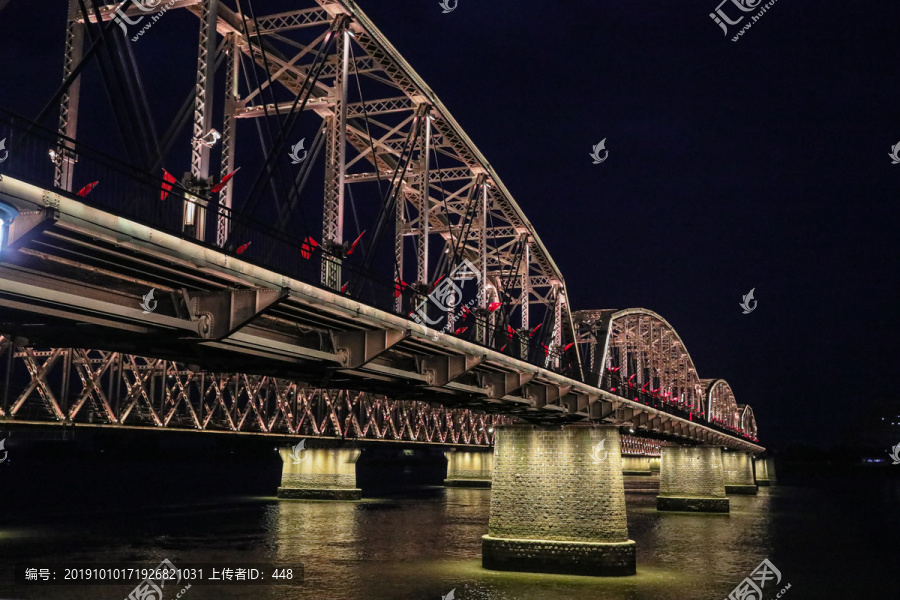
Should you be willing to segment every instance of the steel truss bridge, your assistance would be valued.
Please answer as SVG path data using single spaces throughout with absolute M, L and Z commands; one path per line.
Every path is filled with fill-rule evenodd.
M 738 404 L 727 381 L 701 379 L 678 334 L 661 316 L 643 309 L 571 311 L 565 280 L 533 227 L 493 168 L 429 87 L 351 0 L 310 0 L 297 10 L 273 15 L 255 14 L 250 0 L 176 0 L 164 15 L 132 0 L 105 6 L 70 0 L 62 84 L 36 117 L 0 112 L 0 139 L 7 139 L 8 156 L 0 166 L 0 214 L 6 218 L 0 245 L 0 327 L 7 364 L 1 419 L 11 422 L 82 421 L 234 431 L 369 436 L 490 444 L 482 428 L 511 418 L 538 422 L 605 421 L 679 443 L 710 443 L 761 453 L 752 408 Z M 199 21 L 195 83 L 161 136 L 156 124 L 140 65 L 155 57 L 142 55 L 141 28 L 192 15 Z M 78 140 L 80 108 L 103 101 L 114 133 L 100 151 Z M 62 360 L 63 396 L 53 394 L 46 374 Z M 177 149 L 190 146 L 190 168 L 180 179 L 170 174 L 184 163 Z M 119 378 L 106 392 L 98 382 L 103 376 Z M 103 93 L 82 83 L 90 75 Z M 76 377 L 83 384 L 80 394 L 70 388 Z M 58 124 L 46 125 L 58 108 Z

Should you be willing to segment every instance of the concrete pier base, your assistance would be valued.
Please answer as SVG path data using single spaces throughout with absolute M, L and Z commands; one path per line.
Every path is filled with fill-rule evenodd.
M 710 446 L 686 447 L 666 446 L 662 448 L 660 483 L 660 493 L 657 499 L 657 510 L 664 511 L 717 513 L 728 513 L 730 508 L 729 500 L 726 496 L 721 448 Z
M 649 460 L 649 465 L 651 473 L 657 475 L 660 473 L 660 465 L 661 461 L 660 457 L 651 457 Z
M 485 568 L 496 570 L 575 574 L 601 576 L 632 575 L 636 573 L 635 542 L 628 539 L 619 437 L 617 427 L 580 425 L 554 426 L 512 425 L 496 428 L 494 466 L 489 531 L 482 539 L 482 563 Z
M 361 489 L 356 487 L 356 463 L 362 450 L 345 448 L 329 449 L 320 448 L 297 450 L 289 447 L 279 449 L 283 463 L 282 481 L 277 493 L 279 498 L 294 499 L 339 500 L 361 500 Z
M 623 471 L 623 475 L 634 476 L 648 476 L 651 474 L 650 463 L 650 458 L 645 456 L 622 456 Z
M 725 478 L 725 490 L 727 495 L 753 495 L 757 494 L 757 486 L 755 482 L 753 471 L 753 459 L 751 455 L 744 452 L 728 451 L 723 451 L 722 456 L 724 476 Z
M 771 458 L 755 458 L 755 474 L 756 484 L 763 487 L 773 485 L 776 483 L 774 463 Z
M 449 451 L 445 452 L 448 462 L 447 477 L 444 481 L 445 487 L 491 488 L 493 469 L 493 449 L 487 449 L 483 451 Z

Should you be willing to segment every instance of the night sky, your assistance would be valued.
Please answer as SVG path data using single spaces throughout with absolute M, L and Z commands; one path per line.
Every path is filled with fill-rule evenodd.
M 739 402 L 753 405 L 763 445 L 783 447 L 800 441 L 828 446 L 842 441 L 844 422 L 877 401 L 896 401 L 895 374 L 900 363 L 897 306 L 900 278 L 895 190 L 900 182 L 900 164 L 892 165 L 888 153 L 900 139 L 900 91 L 897 56 L 900 4 L 873 0 L 807 2 L 779 0 L 735 43 L 730 40 L 750 17 L 725 35 L 709 16 L 719 0 L 556 2 L 460 0 L 455 11 L 443 15 L 438 0 L 358 0 L 361 7 L 430 86 L 486 156 L 535 227 L 565 277 L 573 309 L 645 307 L 659 313 L 678 330 L 703 378 L 727 378 Z M 0 106 L 33 117 L 61 82 L 65 3 L 12 0 L 0 13 Z M 147 77 L 165 79 L 177 94 L 154 88 L 162 121 L 178 105 L 191 80 L 197 20 L 191 15 L 174 10 L 138 43 Z M 308 5 L 296 2 L 254 0 L 255 12 L 266 15 Z M 604 163 L 592 165 L 590 149 L 604 137 L 610 157 Z M 757 309 L 745 316 L 738 303 L 754 287 Z M 86 126 L 103 118 L 103 105 L 85 112 Z M 730 2 L 722 10 L 741 15 Z

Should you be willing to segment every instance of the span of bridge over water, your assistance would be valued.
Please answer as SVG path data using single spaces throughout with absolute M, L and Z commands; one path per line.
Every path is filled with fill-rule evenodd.
M 327 382 L 327 387 L 368 391 L 396 398 L 431 402 L 547 422 L 590 420 L 628 424 L 669 437 L 757 452 L 765 450 L 752 442 L 685 415 L 643 405 L 536 364 L 439 331 L 339 293 L 300 281 L 229 255 L 220 250 L 130 220 L 63 194 L 5 176 L 0 183 L 0 198 L 18 208 L 19 214 L 10 227 L 0 263 L 0 304 L 6 314 L 1 324 L 10 333 L 33 340 L 78 341 L 80 346 L 98 347 L 197 364 L 209 369 L 287 377 L 301 381 Z M 144 310 L 141 301 L 146 289 L 157 290 L 155 310 Z M 73 267 L 88 275 L 78 280 L 67 276 Z M 173 286 L 173 279 L 193 288 Z M 73 265 L 74 250 L 81 258 Z

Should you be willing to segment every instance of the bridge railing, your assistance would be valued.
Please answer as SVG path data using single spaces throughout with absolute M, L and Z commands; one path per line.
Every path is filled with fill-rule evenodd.
M 322 261 L 340 263 L 341 284 L 331 292 L 345 295 L 370 306 L 410 319 L 429 299 L 430 290 L 423 290 L 363 269 L 349 260 L 341 248 L 333 251 L 306 237 L 300 239 L 240 213 L 219 205 L 217 196 L 209 188 L 187 189 L 173 177 L 166 178 L 160 166 L 158 174 L 153 174 L 0 108 L 0 141 L 6 140 L 7 158 L 0 165 L 0 172 L 143 224 L 321 288 Z M 439 325 L 431 326 L 446 335 L 454 336 L 579 380 L 582 376 L 574 353 L 542 342 L 527 332 L 511 331 L 484 309 L 463 311 L 452 320 L 446 314 Z M 217 245 L 217 230 L 220 220 L 227 226 L 228 238 L 222 246 Z M 63 188 L 66 169 L 74 169 L 70 191 Z
M 689 407 L 662 397 L 657 394 L 645 391 L 640 387 L 631 382 L 623 380 L 617 373 L 605 371 L 600 387 L 609 392 L 619 396 L 645 405 L 666 413 L 693 421 L 702 422 L 705 426 L 731 436 L 739 436 L 752 441 L 757 441 L 742 431 L 725 427 L 709 419 L 705 413 L 692 412 Z

